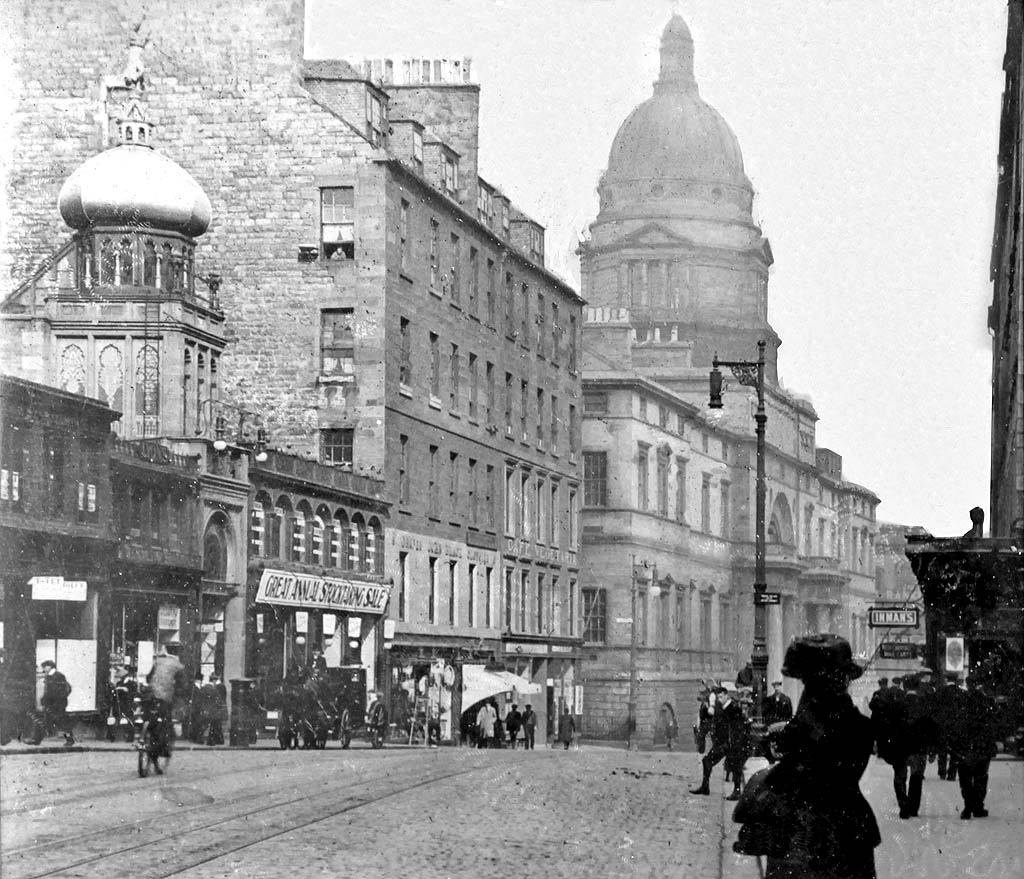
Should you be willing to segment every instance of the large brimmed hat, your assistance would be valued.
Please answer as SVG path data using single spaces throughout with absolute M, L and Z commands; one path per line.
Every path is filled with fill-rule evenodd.
M 858 678 L 863 674 L 863 668 L 853 661 L 850 644 L 844 638 L 831 634 L 817 634 L 797 638 L 789 646 L 785 655 L 782 671 L 783 675 L 804 680 L 809 677 L 825 677 L 840 673 L 845 675 L 851 680 Z

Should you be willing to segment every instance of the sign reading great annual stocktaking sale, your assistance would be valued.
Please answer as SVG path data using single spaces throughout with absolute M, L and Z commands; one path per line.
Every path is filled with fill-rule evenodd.
M 341 611 L 360 614 L 384 614 L 390 594 L 390 585 L 354 582 L 345 580 L 304 575 L 291 572 L 266 569 L 262 573 L 255 601 L 265 603 L 306 608 L 319 608 L 329 611 Z

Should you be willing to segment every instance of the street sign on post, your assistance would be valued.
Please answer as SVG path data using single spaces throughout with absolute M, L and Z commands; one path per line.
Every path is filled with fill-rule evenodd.
M 895 627 L 899 628 L 908 627 L 917 628 L 919 621 L 919 609 L 915 607 L 892 608 L 886 607 L 870 607 L 869 612 L 869 626 L 873 628 L 878 627 Z
M 781 601 L 781 593 L 775 592 L 754 592 L 754 605 L 780 605 Z

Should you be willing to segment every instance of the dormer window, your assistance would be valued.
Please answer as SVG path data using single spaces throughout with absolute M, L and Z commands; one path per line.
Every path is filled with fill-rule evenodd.
M 354 187 L 332 187 L 321 189 L 321 240 L 322 254 L 324 258 L 337 260 L 354 258 Z
M 367 137 L 374 146 L 380 146 L 384 139 L 384 104 L 380 97 L 367 90 L 366 97 L 366 111 Z
M 414 129 L 412 137 L 412 151 L 413 161 L 418 171 L 422 174 L 424 165 L 424 145 L 422 132 Z
M 452 197 L 456 196 L 458 188 L 458 166 L 455 160 L 445 155 L 444 160 L 444 185 L 446 194 Z
M 493 200 L 492 193 L 488 190 L 481 186 L 478 193 L 478 219 L 483 222 L 489 225 L 493 218 Z

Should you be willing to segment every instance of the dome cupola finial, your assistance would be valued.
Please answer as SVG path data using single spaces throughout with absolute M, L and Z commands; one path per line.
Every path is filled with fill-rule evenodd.
M 682 17 L 674 13 L 662 33 L 660 53 L 660 74 L 655 86 L 655 93 L 671 91 L 697 92 L 697 85 L 694 74 L 694 46 L 692 37 L 688 27 Z

